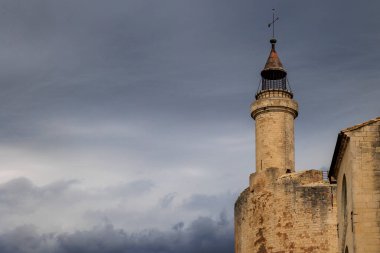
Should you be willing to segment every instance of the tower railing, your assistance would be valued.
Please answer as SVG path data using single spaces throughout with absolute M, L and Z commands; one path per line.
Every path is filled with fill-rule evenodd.
M 256 95 L 256 99 L 260 97 L 266 97 L 261 95 L 264 93 L 268 93 L 268 95 L 275 94 L 276 96 L 293 98 L 292 90 L 291 89 L 288 81 L 286 77 L 285 78 L 277 79 L 274 80 L 270 79 L 262 78 L 258 89 Z
M 264 90 L 272 90 L 276 89 L 281 90 L 287 90 L 287 82 L 286 78 L 281 79 L 277 80 L 262 79 L 261 84 L 261 89 Z

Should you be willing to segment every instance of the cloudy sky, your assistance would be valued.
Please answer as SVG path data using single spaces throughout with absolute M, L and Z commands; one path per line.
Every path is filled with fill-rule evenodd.
M 380 36 L 379 1 L 366 1 L 239 0 L 25 0 L 0 0 L 0 252 L 5 253 L 85 253 L 89 252 L 140 253 L 233 253 L 233 204 L 238 195 L 248 184 L 248 175 L 254 171 L 254 124 L 249 114 L 249 107 L 259 83 L 259 74 L 269 53 L 271 31 L 267 27 L 274 6 L 281 20 L 276 25 L 279 55 L 288 72 L 290 83 L 301 108 L 296 123 L 296 170 L 329 168 L 338 130 L 380 116 L 379 96 L 380 64 Z

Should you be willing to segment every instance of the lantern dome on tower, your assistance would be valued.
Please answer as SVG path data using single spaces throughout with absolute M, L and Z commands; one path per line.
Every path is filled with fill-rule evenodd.
M 257 91 L 256 98 L 260 94 L 267 91 L 282 91 L 286 93 L 292 97 L 293 95 L 287 80 L 287 73 L 282 64 L 276 51 L 275 47 L 277 40 L 273 38 L 270 41 L 272 47 L 270 53 L 263 70 L 261 72 L 261 81 L 258 92 Z

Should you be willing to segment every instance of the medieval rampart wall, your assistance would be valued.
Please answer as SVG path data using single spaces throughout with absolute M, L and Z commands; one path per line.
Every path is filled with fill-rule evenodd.
M 282 175 L 282 170 L 271 168 L 264 171 L 252 174 L 250 178 L 250 186 L 240 196 L 235 204 L 235 253 L 242 253 L 337 253 L 337 231 L 335 193 L 335 186 L 324 183 L 320 171 L 312 170 Z

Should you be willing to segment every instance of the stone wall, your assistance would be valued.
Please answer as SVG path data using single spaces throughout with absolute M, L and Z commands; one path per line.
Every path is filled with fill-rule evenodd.
M 250 175 L 250 187 L 243 192 L 235 203 L 235 253 L 314 253 L 337 252 L 337 231 L 335 194 L 336 190 L 335 186 L 323 182 L 321 171 L 311 170 L 302 172 L 283 174 L 281 169 L 271 168 Z
M 294 119 L 297 115 L 298 105 L 293 99 L 285 97 L 265 97 L 257 100 L 251 106 L 252 117 L 255 119 L 256 128 L 256 171 L 258 172 L 271 167 L 275 167 L 283 170 L 290 169 L 293 173 L 295 168 L 294 147 Z
M 338 156 L 338 160 L 332 169 L 338 183 L 337 199 L 339 206 L 338 211 L 339 233 L 339 252 L 344 252 L 347 246 L 348 252 L 363 253 L 380 253 L 380 117 L 376 120 L 370 121 L 354 127 L 343 130 L 341 134 L 345 140 L 341 140 L 334 156 Z M 339 155 L 342 159 L 339 161 Z

